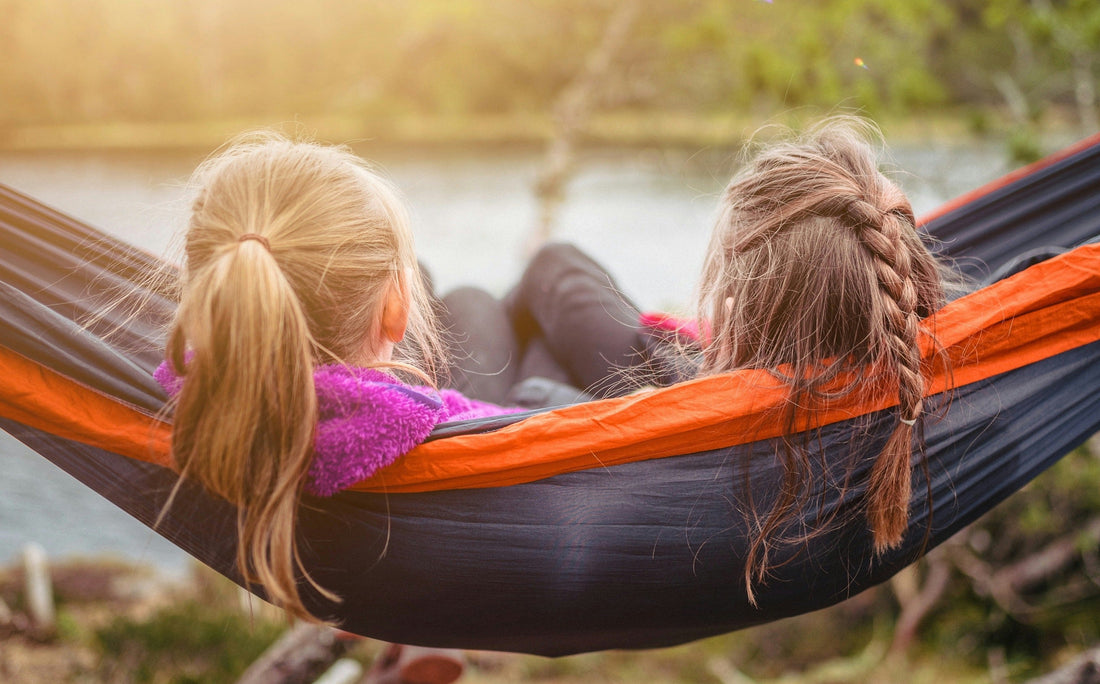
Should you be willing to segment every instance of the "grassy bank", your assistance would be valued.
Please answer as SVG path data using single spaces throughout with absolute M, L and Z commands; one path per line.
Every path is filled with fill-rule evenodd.
M 490 116 L 464 117 L 411 115 L 370 120 L 351 115 L 233 118 L 216 120 L 77 123 L 62 125 L 29 125 L 0 128 L 0 149 L 13 151 L 214 149 L 241 131 L 264 127 L 295 131 L 326 141 L 407 145 L 477 145 L 544 144 L 554 136 L 554 122 L 550 115 L 519 114 Z M 797 126 L 821 115 L 815 110 L 795 110 L 778 114 L 754 116 L 740 113 L 718 114 L 616 110 L 592 116 L 581 139 L 588 145 L 657 146 L 695 149 L 735 147 L 763 126 L 774 123 Z M 998 110 L 977 112 L 966 110 L 913 115 L 875 117 L 891 142 L 909 142 L 971 139 L 977 137 L 1007 138 L 1018 129 Z M 1066 112 L 1050 111 L 1031 132 L 1034 136 L 1062 139 L 1080 137 Z
M 325 115 L 286 118 L 272 117 L 238 118 L 202 121 L 77 123 L 65 125 L 23 126 L 0 129 L 0 149 L 25 151 L 88 150 L 138 150 L 213 149 L 240 132 L 260 128 L 274 128 L 332 142 L 374 142 L 423 144 L 428 145 L 482 143 L 497 144 L 538 142 L 548 138 L 551 128 L 548 121 L 537 121 L 527 117 L 494 117 L 475 120 L 463 119 L 412 117 L 376 122 L 365 122 L 354 117 Z
M 55 566 L 51 572 L 58 606 L 58 629 L 52 638 L 33 637 L 8 625 L 0 629 L 0 680 L 11 684 L 100 683 L 232 683 L 288 626 L 280 614 L 257 600 L 246 601 L 234 584 L 198 565 L 186 581 L 167 582 L 144 569 L 108 561 L 75 561 Z M 653 684 L 723 684 L 728 682 L 786 684 L 821 682 L 986 682 L 987 673 L 962 659 L 945 659 L 942 653 L 917 649 L 903 657 L 886 657 L 892 626 L 880 616 L 889 612 L 890 598 L 886 590 L 875 590 L 845 604 L 794 620 L 667 649 L 636 652 L 604 652 L 552 659 L 514 654 L 467 652 L 467 670 L 459 684 L 505 684 L 509 683 L 576 684 L 646 682 Z M 0 572 L 0 596 L 18 613 L 22 605 L 20 569 L 12 567 Z M 366 638 L 354 644 L 347 656 L 369 667 L 386 645 Z

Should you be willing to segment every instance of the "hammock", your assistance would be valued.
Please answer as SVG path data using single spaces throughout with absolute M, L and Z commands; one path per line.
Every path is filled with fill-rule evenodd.
M 927 479 L 915 456 L 911 526 L 901 547 L 876 559 L 860 507 L 867 467 L 859 468 L 843 497 L 832 487 L 845 462 L 882 446 L 874 437 L 852 449 L 852 434 L 884 435 L 896 418 L 890 406 L 838 403 L 820 417 L 814 495 L 792 530 L 827 518 L 840 521 L 809 541 L 780 548 L 768 581 L 756 587 L 757 606 L 750 605 L 744 585 L 746 470 L 756 502 L 768 501 L 782 472 L 772 449 L 782 425 L 773 413 L 784 395 L 765 372 L 747 371 L 697 380 L 654 392 L 499 419 L 441 425 L 429 441 L 371 479 L 328 499 L 305 499 L 300 512 L 300 542 L 305 564 L 318 583 L 344 598 L 335 606 L 303 588 L 309 609 L 359 634 L 398 643 L 558 655 L 606 649 L 669 646 L 827 607 L 882 582 L 1012 494 L 1100 428 L 1100 246 L 1085 241 L 1100 232 L 1100 137 L 1096 137 L 964 197 L 927 219 L 926 226 L 972 275 L 1012 268 L 1013 259 L 1064 251 L 952 302 L 937 316 L 937 333 L 953 358 L 954 375 L 935 377 L 929 403 L 944 409 L 925 421 Z M 157 259 L 11 190 L 0 187 L 0 427 L 151 528 L 178 478 L 168 466 L 170 426 L 157 417 L 166 399 L 150 375 L 161 356 L 161 330 L 174 305 L 167 296 L 139 284 Z M 235 510 L 186 481 L 156 531 L 212 568 L 235 580 Z M 103 312 L 122 293 L 144 304 L 136 318 L 121 308 Z

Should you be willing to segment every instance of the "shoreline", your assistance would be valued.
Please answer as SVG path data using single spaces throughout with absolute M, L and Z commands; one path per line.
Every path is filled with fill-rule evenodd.
M 545 146 L 555 135 L 551 115 L 522 113 L 471 117 L 415 115 L 372 119 L 353 115 L 314 115 L 238 117 L 197 121 L 148 121 L 48 124 L 0 125 L 0 152 L 119 151 L 168 151 L 213 150 L 243 131 L 267 128 L 353 146 L 488 147 Z M 812 110 L 793 110 L 764 117 L 747 114 L 701 114 L 688 112 L 610 111 L 592 115 L 578 141 L 578 148 L 641 147 L 735 150 L 756 133 L 776 124 L 796 127 L 823 114 Z M 936 141 L 972 142 L 978 140 L 1007 141 L 1016 129 L 1001 111 L 993 110 L 976 112 L 961 110 L 918 115 L 873 117 L 891 144 Z M 1032 135 L 1057 141 L 1082 137 L 1067 112 L 1053 112 Z

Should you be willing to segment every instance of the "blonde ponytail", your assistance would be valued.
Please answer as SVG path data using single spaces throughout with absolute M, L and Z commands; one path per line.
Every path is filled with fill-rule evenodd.
M 419 276 L 406 214 L 392 187 L 345 149 L 289 141 L 272 133 L 244 138 L 200 168 L 196 175 L 200 185 L 186 238 L 185 279 L 167 350 L 168 359 L 183 383 L 175 405 L 172 454 L 180 472 L 238 507 L 238 568 L 244 581 L 261 585 L 270 600 L 298 618 L 310 618 L 299 591 L 299 577 L 330 601 L 338 598 L 317 585 L 302 565 L 295 539 L 298 506 L 313 454 L 313 437 L 318 411 L 312 371 L 320 363 L 370 363 L 372 333 L 378 330 L 381 299 L 396 279 L 412 272 L 409 348 L 415 351 L 395 364 L 426 377 L 441 356 L 441 345 Z
M 175 411 L 173 455 L 183 475 L 201 481 L 209 490 L 238 506 L 238 566 L 244 580 L 265 586 L 272 601 L 299 617 L 305 612 L 295 590 L 294 537 L 298 496 L 312 456 L 312 429 L 317 411 L 312 374 L 312 341 L 305 316 L 295 295 L 270 254 L 256 241 L 243 241 L 228 247 L 224 254 L 193 278 L 188 289 L 195 294 L 182 302 L 178 316 L 180 327 L 190 331 L 188 360 L 177 370 L 185 378 Z M 178 365 L 185 353 L 182 338 L 174 335 L 168 352 Z

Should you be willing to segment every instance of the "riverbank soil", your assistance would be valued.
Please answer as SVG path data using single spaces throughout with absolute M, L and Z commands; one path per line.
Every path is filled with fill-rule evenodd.
M 0 681 L 11 684 L 233 683 L 289 626 L 278 611 L 255 599 L 248 599 L 235 585 L 197 563 L 189 577 L 169 580 L 146 568 L 109 561 L 73 561 L 55 565 L 51 572 L 58 616 L 56 634 L 38 638 L 23 619 L 22 569 L 15 567 L 0 571 L 0 599 L 11 608 L 13 618 L 0 627 Z M 652 684 L 718 683 L 731 681 L 786 682 L 941 682 L 946 678 L 957 683 L 988 681 L 983 673 L 930 658 L 891 664 L 881 658 L 889 638 L 889 626 L 873 617 L 889 600 L 888 593 L 874 590 L 834 608 L 801 618 L 798 624 L 780 623 L 673 648 L 640 652 L 605 652 L 553 659 L 505 653 L 466 652 L 468 666 L 459 684 L 507 684 L 511 683 L 574 684 L 645 682 Z M 365 638 L 352 646 L 347 656 L 360 662 L 365 670 L 385 650 L 386 644 Z M 763 663 L 767 678 L 746 679 L 741 669 Z
M 10 609 L 10 616 L 0 627 L 0 681 L 10 684 L 165 682 L 205 682 L 232 681 L 286 626 L 280 615 L 258 606 L 249 615 L 236 586 L 197 564 L 190 576 L 170 578 L 148 567 L 107 560 L 75 560 L 53 565 L 50 572 L 57 616 L 55 629 L 43 634 L 26 615 L 23 570 L 19 566 L 0 571 L 0 598 Z
M 158 576 L 152 570 L 106 560 L 84 561 L 78 560 L 50 568 L 50 573 L 56 605 L 57 622 L 52 634 L 41 634 L 26 614 L 24 593 L 25 577 L 21 566 L 0 571 L 0 599 L 11 611 L 0 627 L 0 681 L 12 684 L 34 684 L 50 682 L 97 681 L 94 676 L 101 658 L 90 637 L 98 629 L 123 615 L 139 621 L 175 600 L 178 586 Z

